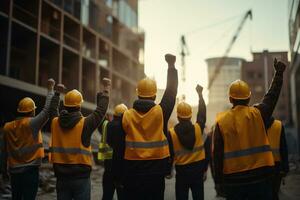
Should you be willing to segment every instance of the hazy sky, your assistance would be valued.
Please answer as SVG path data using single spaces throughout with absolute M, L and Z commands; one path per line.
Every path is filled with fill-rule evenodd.
M 186 57 L 186 75 L 187 79 L 186 86 L 180 88 L 180 94 L 185 93 L 187 97 L 187 101 L 193 104 L 197 104 L 197 96 L 194 89 L 197 83 L 207 86 L 207 73 L 205 59 L 214 56 L 222 56 L 225 50 L 244 14 L 247 10 L 252 9 L 253 15 L 253 21 L 247 21 L 237 41 L 229 56 L 234 56 L 252 60 L 251 51 L 261 51 L 265 49 L 285 51 L 289 50 L 288 27 L 288 0 L 139 0 L 139 26 L 144 29 L 146 33 L 145 50 L 145 71 L 147 75 L 156 79 L 160 88 L 164 88 L 166 83 L 166 72 L 167 66 L 164 60 L 164 54 L 168 52 L 177 55 L 177 62 L 176 67 L 181 73 L 180 58 L 179 54 L 180 48 L 179 38 L 183 34 L 187 34 L 186 39 L 190 51 L 190 55 Z M 194 31 L 200 28 L 221 22 L 228 18 L 232 18 L 227 22 L 209 29 Z

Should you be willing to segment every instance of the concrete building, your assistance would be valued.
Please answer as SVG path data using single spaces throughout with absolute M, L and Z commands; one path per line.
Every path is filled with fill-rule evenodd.
M 95 108 L 95 96 L 100 86 L 100 81 L 105 77 L 112 78 L 112 91 L 110 107 L 122 102 L 131 105 L 135 96 L 136 82 L 144 76 L 143 56 L 144 40 L 144 34 L 138 27 L 138 0 L 17 0 L 0 0 L 0 85 L 1 107 L 0 114 L 2 126 L 5 121 L 14 119 L 18 101 L 25 96 L 30 96 L 35 100 L 38 108 L 37 113 L 41 110 L 45 99 L 47 79 L 51 77 L 57 81 L 65 84 L 68 90 L 76 88 L 82 92 L 85 100 L 83 107 L 84 114 Z
M 291 95 L 291 105 L 292 121 L 294 126 L 295 126 L 298 137 L 298 144 L 300 144 L 300 90 L 299 92 L 300 84 L 300 28 L 300 22 L 299 24 L 300 16 L 300 7 L 299 0 L 289 0 L 288 12 L 289 16 L 288 15 L 289 23 L 289 33 L 290 45 L 291 59 L 291 63 L 289 68 L 290 72 Z M 298 145 L 299 149 L 299 155 L 300 153 L 300 145 Z
M 249 85 L 251 89 L 252 94 L 250 102 L 250 105 L 261 102 L 264 95 L 268 90 L 270 86 L 274 72 L 273 63 L 275 58 L 284 62 L 288 63 L 288 52 L 270 52 L 266 50 L 262 52 L 256 52 L 252 53 L 253 57 L 253 60 L 248 62 L 248 61 L 243 62 L 242 69 L 242 80 L 246 81 Z M 273 116 L 278 119 L 282 120 L 284 124 L 289 125 L 291 124 L 290 107 L 290 94 L 289 90 L 290 86 L 289 81 L 289 69 L 284 74 L 284 80 L 281 93 L 275 109 L 273 113 Z
M 213 125 L 215 121 L 216 114 L 227 109 L 231 108 L 231 105 L 229 101 L 228 94 L 228 88 L 231 82 L 237 79 L 241 79 L 241 69 L 244 59 L 232 57 L 227 57 L 225 62 L 211 87 L 209 91 L 207 110 L 207 126 L 209 127 Z M 208 70 L 208 81 L 214 75 L 216 67 L 222 58 L 218 57 L 206 59 Z

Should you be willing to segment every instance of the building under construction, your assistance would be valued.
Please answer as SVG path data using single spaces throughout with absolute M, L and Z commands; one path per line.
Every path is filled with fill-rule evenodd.
M 29 96 L 35 99 L 39 112 L 45 101 L 47 78 L 53 78 L 58 82 L 64 83 L 68 90 L 76 88 L 84 94 L 83 114 L 95 108 L 96 93 L 100 88 L 100 82 L 104 76 L 112 79 L 112 93 L 110 106 L 123 102 L 130 105 L 135 97 L 136 82 L 144 76 L 143 56 L 144 40 L 144 34 L 138 27 L 138 0 L 0 0 L 0 58 L 1 126 L 5 122 L 14 118 L 18 101 L 25 96 Z

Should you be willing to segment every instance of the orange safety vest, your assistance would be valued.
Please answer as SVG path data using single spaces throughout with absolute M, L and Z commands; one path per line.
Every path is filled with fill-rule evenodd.
M 59 124 L 58 117 L 57 117 L 52 120 L 51 129 L 51 137 L 49 147 L 49 162 L 53 163 L 64 164 L 82 164 L 92 166 L 92 151 L 91 146 L 86 147 L 82 144 L 81 137 L 85 118 L 83 117 L 73 128 L 69 129 L 65 129 L 61 128 Z
M 32 130 L 29 124 L 31 117 L 26 117 L 21 119 L 6 123 L 4 127 L 5 133 L 6 144 L 6 148 L 8 155 L 8 163 L 9 167 L 13 168 L 21 166 L 25 164 L 44 157 L 44 153 L 42 135 L 40 130 L 36 138 L 33 137 Z
M 236 106 L 228 111 L 218 114 L 217 119 L 217 123 L 219 127 L 223 138 L 224 144 L 224 155 L 223 174 L 229 174 L 246 171 L 266 166 L 274 166 L 274 160 L 266 133 L 265 127 L 260 112 L 257 108 L 253 107 L 245 106 Z
M 125 112 L 123 116 L 122 122 L 123 128 L 126 134 L 125 141 L 126 139 L 125 156 L 125 160 L 153 160 L 166 158 L 170 156 L 168 142 L 163 130 L 164 125 L 163 120 L 163 114 L 162 109 L 159 104 L 152 108 L 146 113 L 139 113 L 134 109 L 130 109 Z
M 170 132 L 172 139 L 175 157 L 174 155 L 174 161 L 175 165 L 184 165 L 196 162 L 202 160 L 206 159 L 205 158 L 204 142 L 202 136 L 202 132 L 200 126 L 196 123 L 195 125 L 194 123 L 195 135 L 195 144 L 193 149 L 191 150 L 185 149 L 181 144 L 176 133 L 174 128 L 170 128 Z
M 272 151 L 274 158 L 274 159 L 276 162 L 280 162 L 281 161 L 280 150 L 279 152 L 280 146 L 280 141 L 282 128 L 282 124 L 281 121 L 277 120 L 275 120 L 272 125 L 267 131 L 268 137 Z

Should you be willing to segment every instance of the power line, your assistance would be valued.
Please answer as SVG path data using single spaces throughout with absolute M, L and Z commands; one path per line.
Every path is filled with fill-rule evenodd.
M 208 25 L 200 27 L 188 32 L 185 34 L 183 35 L 188 36 L 189 36 L 196 33 L 197 32 L 208 29 L 213 28 L 213 27 L 221 25 L 230 21 L 232 21 L 238 18 L 239 18 L 245 14 L 241 14 L 239 15 L 235 15 L 237 16 L 230 17 L 221 21 Z

